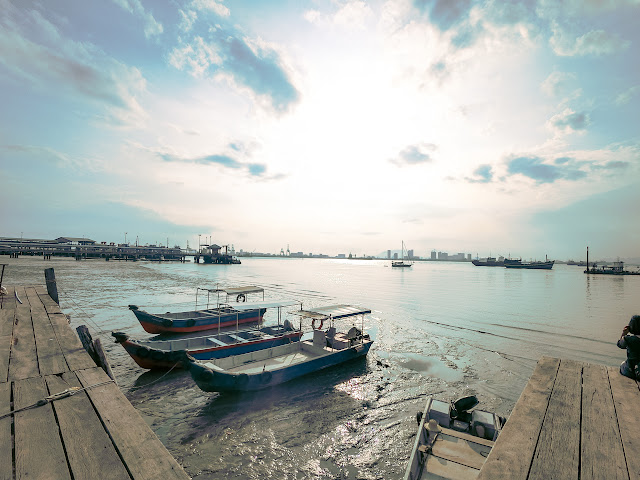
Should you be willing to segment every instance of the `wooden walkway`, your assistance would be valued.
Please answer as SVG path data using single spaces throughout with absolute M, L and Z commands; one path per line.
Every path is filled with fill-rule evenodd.
M 640 478 L 640 386 L 637 382 L 622 376 L 617 368 L 546 357 L 542 357 L 480 472 L 479 479 L 581 479 L 623 479 L 632 480 Z
M 46 292 L 46 287 L 8 287 L 9 295 L 5 297 L 0 314 L 0 480 L 28 479 L 189 479 L 187 475 L 108 376 L 92 361 L 57 305 Z M 50 397 L 73 387 L 80 389 L 76 394 L 57 399 Z M 23 304 L 16 301 L 15 292 Z

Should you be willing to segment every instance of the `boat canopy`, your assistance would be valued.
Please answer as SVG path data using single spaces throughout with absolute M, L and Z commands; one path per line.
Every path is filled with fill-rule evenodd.
M 244 287 L 221 288 L 203 289 L 212 292 L 223 292 L 229 295 L 236 295 L 254 293 L 264 293 L 264 288 L 256 286 L 246 286 Z
M 331 318 L 336 319 L 349 317 L 364 314 L 371 313 L 371 310 L 366 308 L 350 305 L 335 305 L 331 306 L 321 307 L 304 310 L 295 313 L 307 318 Z
M 283 301 L 261 302 L 251 302 L 235 303 L 231 306 L 236 310 L 242 311 L 249 310 L 267 308 L 286 307 L 290 306 L 301 305 L 301 301 L 289 300 L 281 300 Z

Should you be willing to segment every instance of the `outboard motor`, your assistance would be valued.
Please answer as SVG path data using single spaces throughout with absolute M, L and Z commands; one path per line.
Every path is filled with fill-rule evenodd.
M 452 404 L 451 418 L 455 419 L 460 417 L 464 417 L 470 414 L 468 411 L 472 409 L 478 405 L 479 401 L 476 396 L 471 396 L 463 397 L 459 399 Z

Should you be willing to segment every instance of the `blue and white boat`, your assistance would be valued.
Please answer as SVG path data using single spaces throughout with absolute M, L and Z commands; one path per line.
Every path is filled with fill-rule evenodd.
M 259 390 L 292 380 L 299 377 L 361 357 L 366 356 L 373 342 L 364 331 L 364 316 L 372 310 L 346 304 L 333 306 L 299 311 L 298 314 L 313 321 L 313 337 L 305 340 L 249 353 L 213 360 L 209 362 L 201 362 L 186 353 L 182 363 L 190 372 L 198 387 L 207 392 L 231 392 Z M 336 320 L 361 316 L 362 321 L 361 328 L 353 326 L 345 333 L 338 333 L 334 325 Z M 329 326 L 326 331 L 322 329 L 325 324 Z

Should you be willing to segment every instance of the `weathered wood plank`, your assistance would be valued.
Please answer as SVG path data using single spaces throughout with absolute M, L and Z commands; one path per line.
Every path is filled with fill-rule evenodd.
M 11 391 L 11 386 L 10 382 L 0 383 L 0 480 L 11 480 L 13 477 L 13 464 L 12 453 L 13 445 L 11 431 L 12 418 L 9 416 L 2 418 L 1 417 L 11 411 L 10 401 Z
M 25 288 L 15 288 L 24 303 L 16 305 L 13 338 L 9 368 L 9 380 L 19 380 L 39 375 L 38 365 L 37 361 L 33 328 L 31 317 L 30 307 L 24 289 Z
M 8 381 L 9 365 L 11 349 L 13 338 L 12 336 L 0 336 L 0 383 L 6 382 Z
M 560 361 L 554 358 L 542 357 L 539 361 L 533 373 L 521 395 L 513 411 L 480 472 L 478 478 L 486 480 L 504 478 L 525 479 L 529 470 L 547 407 L 555 380 Z
M 99 412 L 106 429 L 132 475 L 136 479 L 185 479 L 189 478 L 182 468 L 170 454 L 114 383 L 88 389 L 87 392 L 95 408 Z M 110 379 L 100 367 L 75 372 L 84 387 L 106 381 Z
M 624 455 L 606 367 L 599 365 L 588 365 L 583 366 L 582 387 L 582 409 L 580 479 L 585 480 L 600 479 L 605 480 L 612 479 L 629 479 L 624 459 Z
M 55 314 L 56 313 L 48 313 L 48 315 L 50 322 L 53 326 L 61 326 L 69 328 L 69 320 L 67 316 L 63 314 L 59 313 Z
M 15 307 L 5 308 L 0 309 L 0 336 L 12 335 L 14 323 L 15 311 Z
M 34 287 L 27 287 L 26 292 L 31 308 L 31 315 L 34 332 L 39 369 L 42 376 L 60 373 L 69 370 L 51 323 L 36 291 Z
M 624 452 L 629 476 L 632 479 L 640 478 L 640 418 L 637 413 L 638 405 L 640 405 L 640 392 L 638 383 L 620 374 L 618 367 L 609 367 L 607 369 L 622 442 Z
M 80 341 L 73 330 L 67 325 L 63 326 L 54 326 L 53 328 L 61 348 L 63 354 L 70 370 L 74 371 L 87 368 L 91 368 L 95 366 L 95 364 L 91 358 L 86 352 Z
M 556 379 L 551 395 L 547 411 L 545 416 L 528 478 L 532 480 L 543 479 L 578 479 L 579 474 L 581 405 L 580 406 L 581 391 L 582 365 L 574 361 L 568 360 L 561 360 Z
M 69 397 L 54 401 L 53 405 L 57 418 L 61 434 L 74 480 L 92 480 L 98 477 L 102 479 L 131 479 L 90 401 L 86 393 L 82 392 Z M 54 375 L 45 377 L 49 394 L 59 393 L 71 387 L 81 387 L 80 383 L 74 373 L 67 372 L 59 376 Z
M 15 443 L 15 458 L 16 478 L 69 479 L 71 478 L 53 410 L 49 403 L 42 406 L 18 412 L 14 415 Z M 34 404 L 48 395 L 43 377 L 38 377 L 13 382 L 14 410 Z

